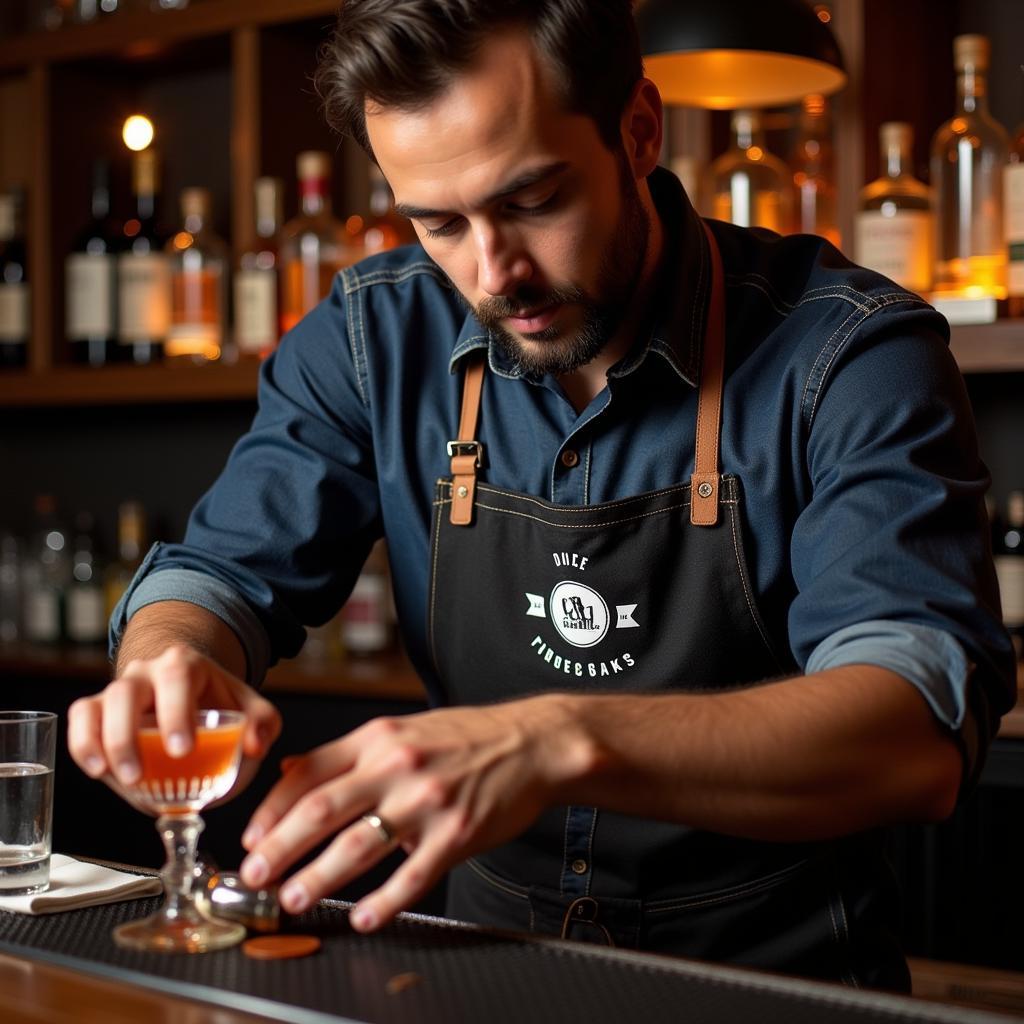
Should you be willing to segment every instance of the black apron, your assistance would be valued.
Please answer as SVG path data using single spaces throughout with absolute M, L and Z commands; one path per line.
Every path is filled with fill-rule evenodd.
M 475 438 L 484 371 L 482 358 L 466 369 L 459 439 L 449 444 L 453 476 L 437 483 L 431 557 L 428 634 L 438 675 L 450 704 L 482 704 L 547 691 L 625 692 L 716 691 L 798 672 L 785 644 L 773 641 L 758 611 L 743 550 L 742 488 L 738 477 L 719 474 L 718 450 L 724 358 L 724 278 L 717 244 L 708 229 L 713 275 L 701 373 L 694 474 L 688 483 L 622 500 L 584 507 L 556 505 L 476 481 L 481 452 Z M 906 966 L 891 929 L 896 898 L 881 861 L 878 836 L 861 836 L 839 842 L 791 844 L 746 840 L 587 807 L 553 807 L 518 839 L 458 866 L 449 878 L 448 914 L 483 924 L 881 987 L 908 989 Z

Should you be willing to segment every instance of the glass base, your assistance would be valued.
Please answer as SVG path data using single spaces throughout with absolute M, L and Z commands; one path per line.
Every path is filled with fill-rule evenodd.
M 200 953 L 231 947 L 242 941 L 246 935 L 246 928 L 238 923 L 205 918 L 193 908 L 188 908 L 185 913 L 168 914 L 161 910 L 146 918 L 121 925 L 113 930 L 113 938 L 118 946 L 140 950 L 173 953 Z

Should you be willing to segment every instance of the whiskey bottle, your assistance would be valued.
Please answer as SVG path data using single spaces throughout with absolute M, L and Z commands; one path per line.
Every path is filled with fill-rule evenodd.
M 123 226 L 124 246 L 118 260 L 118 343 L 124 358 L 139 364 L 155 362 L 161 357 L 170 319 L 170 273 L 168 260 L 164 252 L 164 238 L 157 228 L 158 173 L 156 155 L 151 149 L 133 155 L 133 187 L 136 203 L 136 215 Z
M 800 121 L 799 139 L 795 158 L 793 179 L 797 195 L 797 231 L 823 236 L 837 248 L 842 248 L 837 213 L 837 196 L 833 153 L 831 120 L 826 99 L 822 95 L 812 94 L 803 99 Z
M 393 196 L 389 185 L 383 174 L 375 163 L 371 163 L 369 170 L 370 190 L 370 215 L 367 219 L 359 236 L 357 244 L 361 246 L 363 255 L 367 256 L 417 241 L 416 236 L 409 220 L 393 211 Z
M 308 151 L 299 154 L 297 161 L 301 208 L 301 214 L 287 223 L 282 231 L 280 251 L 281 265 L 281 334 L 290 330 L 329 293 L 337 271 L 358 259 L 360 253 L 342 224 L 332 217 L 329 193 L 329 156 L 322 152 Z
M 935 292 L 974 298 L 1003 299 L 1006 295 L 1006 253 L 1003 232 L 1003 172 L 1008 159 L 1008 140 L 1005 130 L 989 115 L 986 79 L 989 60 L 989 39 L 979 35 L 961 35 L 954 40 L 954 61 L 957 74 L 958 103 L 953 118 L 940 127 L 933 138 L 931 153 L 931 176 L 936 199 L 937 229 L 937 255 L 934 278 Z
M 278 235 L 283 219 L 283 184 L 278 178 L 262 177 L 254 184 L 256 240 L 251 250 L 242 255 L 234 281 L 234 339 L 240 354 L 265 357 L 276 347 L 278 335 Z
M 171 237 L 166 247 L 171 269 L 171 315 L 164 352 L 167 359 L 203 362 L 219 360 L 224 342 L 229 258 L 226 244 L 210 228 L 211 200 L 209 191 L 202 188 L 186 188 L 181 195 L 182 228 Z
M 911 173 L 913 132 L 912 125 L 901 122 L 885 122 L 880 127 L 881 175 L 861 190 L 855 225 L 855 261 L 881 273 L 903 287 L 921 294 L 929 293 L 932 278 L 935 227 L 931 193 L 928 187 Z
M 100 367 L 114 360 L 116 349 L 117 262 L 115 254 L 119 241 L 116 229 L 110 218 L 109 165 L 104 161 L 95 161 L 93 168 L 91 203 L 91 221 L 75 239 L 65 265 L 66 333 L 73 361 Z
M 27 360 L 27 349 L 30 330 L 30 299 L 22 213 L 23 199 L 19 190 L 0 195 L 0 368 L 25 367 Z
M 791 173 L 781 159 L 766 150 L 759 112 L 741 109 L 732 115 L 733 142 L 731 148 L 715 160 L 711 167 L 712 217 L 742 226 L 758 226 L 782 233 L 792 231 L 794 222 L 794 199 Z

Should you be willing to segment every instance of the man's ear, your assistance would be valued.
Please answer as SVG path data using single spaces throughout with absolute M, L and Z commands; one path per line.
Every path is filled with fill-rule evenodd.
M 661 154 L 663 131 L 663 107 L 659 91 L 651 80 L 642 77 L 636 84 L 623 113 L 620 126 L 624 150 L 636 180 L 644 179 L 655 169 Z

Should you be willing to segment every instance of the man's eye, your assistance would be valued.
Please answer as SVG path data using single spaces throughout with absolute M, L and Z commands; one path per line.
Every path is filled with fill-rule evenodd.
M 461 218 L 455 218 L 436 228 L 429 227 L 425 224 L 421 224 L 425 235 L 429 238 L 439 238 L 448 236 L 454 233 L 458 226 Z
M 556 191 L 551 193 L 546 197 L 537 202 L 527 202 L 514 204 L 510 204 L 510 209 L 517 213 L 529 215 L 535 215 L 547 212 L 550 208 L 554 206 L 558 198 L 558 192 Z

